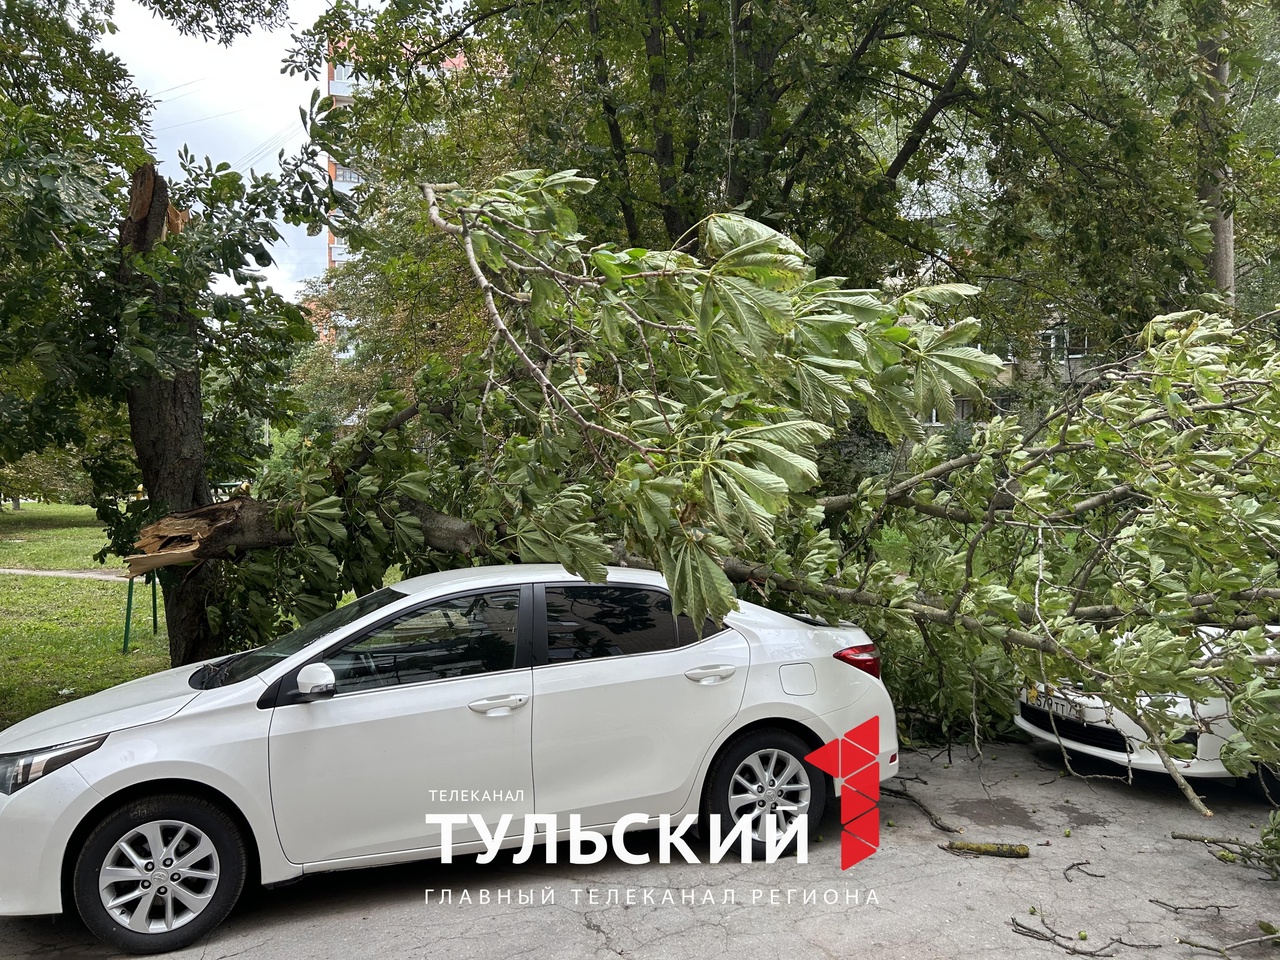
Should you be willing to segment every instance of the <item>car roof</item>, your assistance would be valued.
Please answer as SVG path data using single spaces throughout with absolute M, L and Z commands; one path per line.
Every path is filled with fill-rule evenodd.
M 527 564 L 515 563 L 478 566 L 426 574 L 391 585 L 391 589 L 410 597 L 426 593 L 435 594 L 451 591 L 509 587 L 527 583 L 590 582 L 569 572 L 560 564 L 531 563 Z M 825 625 L 816 620 L 774 611 L 745 600 L 738 600 L 738 610 L 728 612 L 724 623 L 738 628 L 747 623 L 757 626 L 828 630 L 839 631 L 857 624 Z M 606 582 L 670 589 L 661 572 L 634 567 L 606 566 Z
M 508 564 L 479 566 L 432 573 L 408 579 L 392 585 L 392 589 L 410 596 L 429 591 L 434 592 L 442 588 L 504 587 L 526 583 L 571 581 L 586 582 L 582 578 L 569 573 L 563 566 L 556 564 Z M 666 588 L 666 581 L 660 572 L 631 567 L 612 567 L 606 567 L 608 582 L 620 582 Z

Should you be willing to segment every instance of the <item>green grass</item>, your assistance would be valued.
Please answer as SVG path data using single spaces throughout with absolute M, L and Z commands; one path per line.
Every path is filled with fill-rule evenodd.
M 92 557 L 106 542 L 105 533 L 92 508 L 85 506 L 28 503 L 17 512 L 7 509 L 0 512 L 0 567 L 27 569 L 45 569 L 104 570 Z M 117 560 L 104 568 L 113 572 L 122 568 Z
M 0 729 L 42 710 L 169 667 L 163 608 L 160 604 L 160 634 L 152 635 L 150 617 L 150 590 L 140 581 L 135 588 L 135 606 L 130 653 L 121 654 L 127 590 L 127 583 L 0 574 Z
M 136 583 L 130 654 L 121 654 L 128 582 L 0 574 L 0 730 L 42 710 L 169 667 L 168 646 L 162 602 L 159 611 L 159 635 L 151 634 L 150 587 L 140 580 Z M 106 541 L 91 508 L 61 505 L 25 504 L 19 512 L 0 511 L 0 567 L 39 570 L 103 570 L 91 557 Z M 387 583 L 398 582 L 403 576 L 398 568 L 387 572 Z

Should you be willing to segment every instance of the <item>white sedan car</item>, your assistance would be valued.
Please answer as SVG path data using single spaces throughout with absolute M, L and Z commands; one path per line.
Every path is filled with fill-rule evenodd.
M 1035 738 L 1055 744 L 1074 752 L 1107 760 L 1133 770 L 1167 774 L 1160 756 L 1150 747 L 1147 735 L 1129 716 L 1097 697 L 1067 683 L 1055 686 L 1040 684 L 1023 689 L 1014 723 Z M 1224 779 L 1235 778 L 1220 759 L 1221 748 L 1237 732 L 1230 720 L 1229 702 L 1218 696 L 1194 703 L 1188 697 L 1168 695 L 1143 701 L 1158 700 L 1170 713 L 1185 720 L 1189 728 L 1176 742 L 1190 746 L 1190 756 L 1173 758 L 1174 766 L 1187 778 Z M 1265 798 L 1280 802 L 1280 781 L 1275 770 L 1259 764 L 1255 780 Z
M 1146 734 L 1132 719 L 1100 698 L 1065 683 L 1051 687 L 1043 684 L 1023 689 L 1014 723 L 1035 738 L 1060 745 L 1074 752 L 1111 761 L 1131 769 L 1163 774 L 1167 772 L 1158 754 L 1150 748 Z M 1192 746 L 1192 757 L 1173 761 L 1185 777 L 1226 779 L 1233 777 L 1218 757 L 1221 746 L 1235 731 L 1227 718 L 1227 703 L 1220 698 L 1196 704 L 1184 697 L 1160 697 L 1174 714 L 1185 718 L 1192 728 L 1178 741 Z
M 1146 732 L 1127 714 L 1066 679 L 1056 684 L 1037 683 L 1022 689 L 1015 724 L 1036 739 L 1053 743 L 1076 753 L 1104 759 L 1133 770 L 1163 774 L 1167 772 L 1158 754 L 1151 747 Z M 1234 777 L 1220 758 L 1223 746 L 1238 735 L 1227 699 L 1210 690 L 1198 701 L 1182 695 L 1155 694 L 1140 698 L 1140 705 L 1158 707 L 1187 728 L 1176 742 L 1190 747 L 1189 756 L 1172 758 L 1176 767 L 1187 778 L 1230 779 Z M 1221 655 L 1222 628 L 1214 626 L 1199 626 L 1196 631 L 1201 653 L 1206 656 Z M 1280 799 L 1280 778 L 1275 770 L 1260 764 L 1255 778 L 1266 797 Z M 1127 634 L 1115 638 L 1116 645 L 1127 643 Z M 1267 629 L 1275 636 L 1280 636 L 1280 627 L 1272 626 Z
M 508 846 L 522 843 L 524 819 L 579 816 L 581 827 L 607 828 L 625 817 L 717 813 L 735 822 L 751 816 L 752 837 L 761 839 L 767 817 L 783 829 L 796 817 L 820 818 L 831 782 L 803 759 L 811 750 L 874 717 L 880 717 L 880 777 L 894 776 L 898 760 L 893 708 L 880 680 L 876 648 L 858 628 L 823 626 L 745 603 L 721 624 L 673 616 L 670 596 L 658 573 L 611 568 L 605 585 L 585 583 L 556 566 L 528 565 L 468 569 L 419 577 L 356 600 L 256 650 L 156 674 L 44 712 L 0 733 L 0 916 L 61 913 L 65 890 L 92 932 L 126 952 L 162 952 L 192 944 L 226 918 L 246 883 L 279 884 L 310 873 L 439 857 L 443 828 L 426 823 L 429 815 L 478 814 L 489 829 L 509 813 Z M 471 823 L 452 828 L 455 853 L 486 849 Z

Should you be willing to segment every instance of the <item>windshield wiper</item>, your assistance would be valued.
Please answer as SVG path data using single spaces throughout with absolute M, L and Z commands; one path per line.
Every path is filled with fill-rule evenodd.
M 245 651 L 240 653 L 231 655 L 219 663 L 206 665 L 204 674 L 201 678 L 202 689 L 211 689 L 222 685 L 222 678 L 225 674 L 227 668 L 234 663 L 239 661 L 253 651 Z

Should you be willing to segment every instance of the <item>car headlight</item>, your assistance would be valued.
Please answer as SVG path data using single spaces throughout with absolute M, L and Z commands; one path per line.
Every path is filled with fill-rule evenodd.
M 17 754 L 0 755 L 0 794 L 11 795 L 19 789 L 96 750 L 105 742 L 107 734 L 96 737 Z

